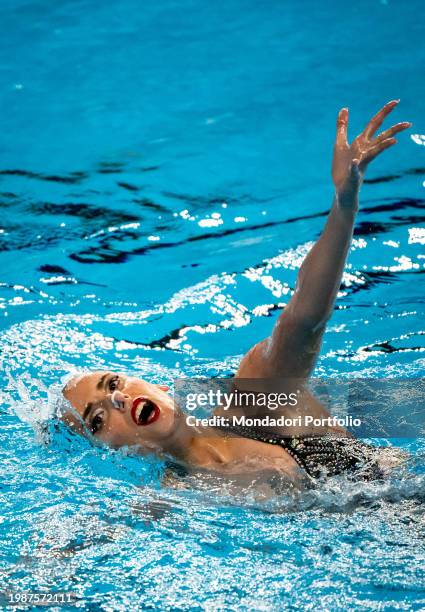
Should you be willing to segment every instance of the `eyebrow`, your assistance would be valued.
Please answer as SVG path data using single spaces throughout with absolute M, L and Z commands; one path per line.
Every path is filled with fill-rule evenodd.
M 82 417 L 85 422 L 87 418 L 93 407 L 93 403 L 89 402 L 85 407 Z
M 101 389 L 103 385 L 105 380 L 109 375 L 111 373 L 107 372 L 106 374 L 102 375 L 96 386 L 97 389 Z

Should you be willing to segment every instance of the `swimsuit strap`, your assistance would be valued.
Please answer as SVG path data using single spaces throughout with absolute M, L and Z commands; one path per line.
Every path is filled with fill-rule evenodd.
M 286 438 L 273 432 L 261 432 L 253 428 L 241 426 L 233 426 L 229 425 L 218 428 L 229 431 L 242 437 L 248 438 L 253 440 L 280 446 L 286 450 L 302 469 L 309 473 L 308 467 L 303 458 L 298 455 L 296 448 L 292 447 L 296 438 Z
M 342 472 L 353 470 L 364 464 L 368 459 L 366 450 L 372 451 L 371 447 L 353 438 L 332 436 L 317 436 L 285 437 L 274 432 L 261 432 L 254 428 L 234 425 L 218 426 L 219 428 L 249 439 L 275 445 L 282 447 L 310 477 L 317 478 L 325 471 L 328 476 L 336 475 Z M 374 472 L 373 477 L 377 477 Z

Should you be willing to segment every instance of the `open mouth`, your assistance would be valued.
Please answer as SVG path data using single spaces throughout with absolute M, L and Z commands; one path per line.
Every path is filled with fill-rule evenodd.
M 135 423 L 140 426 L 150 425 L 158 419 L 160 415 L 160 410 L 158 406 L 153 402 L 147 398 L 139 397 L 134 400 L 133 403 L 131 413 L 132 418 Z

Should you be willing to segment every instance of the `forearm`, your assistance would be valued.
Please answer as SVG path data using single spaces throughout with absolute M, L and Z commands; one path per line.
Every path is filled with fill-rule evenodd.
M 344 268 L 351 242 L 355 218 L 357 210 L 357 198 L 353 197 L 351 202 L 345 201 L 343 206 L 335 198 L 324 229 L 319 239 L 312 248 L 306 257 L 299 271 L 295 292 L 285 311 L 285 316 L 289 316 L 297 321 L 301 325 L 314 331 L 324 326 L 332 313 L 334 303 L 339 289 Z
M 385 105 L 368 123 L 363 131 L 350 145 L 347 140 L 348 108 L 340 109 L 337 120 L 337 129 L 332 166 L 332 177 L 336 196 L 322 234 L 305 259 L 300 269 L 294 294 L 276 323 L 271 336 L 256 344 L 244 357 L 237 373 L 239 377 L 260 377 L 283 376 L 295 378 L 307 378 L 312 370 L 318 355 L 325 325 L 331 314 L 338 291 L 352 238 L 354 223 L 358 205 L 358 193 L 368 164 L 383 151 L 396 143 L 395 135 L 411 126 L 410 122 L 401 122 L 374 136 L 387 115 L 396 107 L 399 101 L 393 100 Z

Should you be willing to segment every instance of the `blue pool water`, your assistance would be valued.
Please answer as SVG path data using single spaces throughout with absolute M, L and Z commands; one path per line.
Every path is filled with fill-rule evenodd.
M 261 503 L 249 490 L 241 496 L 202 482 L 179 491 L 161 484 L 162 466 L 158 462 L 95 449 L 59 430 L 48 443 L 37 424 L 46 410 L 46 388 L 75 367 L 119 369 L 157 381 L 171 382 L 178 376 L 227 376 L 234 371 L 242 354 L 269 333 L 294 284 L 297 267 L 322 226 L 332 198 L 330 165 L 337 109 L 350 106 L 352 137 L 387 99 L 402 98 L 393 121 L 412 120 L 413 128 L 371 168 L 363 192 L 353 246 L 337 307 L 328 328 L 316 374 L 327 377 L 420 377 L 424 375 L 424 204 L 425 200 L 424 33 L 421 2 L 361 0 L 355 3 L 233 0 L 96 3 L 92 0 L 5 0 L 2 4 L 0 77 L 2 126 L 0 160 L 0 400 L 0 592 L 27 591 L 73 592 L 86 610 L 166 610 L 408 610 L 425 608 L 424 444 L 420 439 L 398 442 L 413 454 L 408 474 L 377 484 L 333 482 L 296 500 L 283 495 Z

